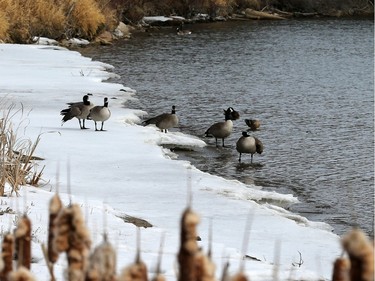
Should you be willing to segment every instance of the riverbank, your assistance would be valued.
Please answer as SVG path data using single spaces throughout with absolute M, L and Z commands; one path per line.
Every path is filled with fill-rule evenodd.
M 165 235 L 162 269 L 168 280 L 176 280 L 175 266 L 180 234 L 179 220 L 187 201 L 187 188 L 191 188 L 193 209 L 200 215 L 201 221 L 197 231 L 202 240 L 199 245 L 206 251 L 211 244 L 217 277 L 221 275 L 223 262 L 230 261 L 230 274 L 237 272 L 240 263 L 245 263 L 245 273 L 253 280 L 271 280 L 276 260 L 279 280 L 287 280 L 291 277 L 301 280 L 331 279 L 333 261 L 341 254 L 339 237 L 331 233 L 329 226 L 323 223 L 309 221 L 273 204 L 260 205 L 253 200 L 270 200 L 276 202 L 297 202 L 293 196 L 259 190 L 254 186 L 228 180 L 199 171 L 186 161 L 173 161 L 173 152 L 158 145 L 163 144 L 176 144 L 194 149 L 205 144 L 197 138 L 177 132 L 161 133 L 154 127 L 143 127 L 136 125 L 145 112 L 122 107 L 125 101 L 136 97 L 136 91 L 119 84 L 104 82 L 108 78 L 113 77 L 112 66 L 83 57 L 77 53 L 56 47 L 2 44 L 0 55 L 2 61 L 0 90 L 3 101 L 22 107 L 27 116 L 17 116 L 14 121 L 27 119 L 20 125 L 26 139 L 41 138 L 35 154 L 45 159 L 39 164 L 44 166 L 43 179 L 45 184 L 36 188 L 25 185 L 20 193 L 22 199 L 15 197 L 2 198 L 4 205 L 16 210 L 0 217 L 3 229 L 13 231 L 13 225 L 9 223 L 16 220 L 20 213 L 25 213 L 33 220 L 33 259 L 32 270 L 38 277 L 38 281 L 49 280 L 49 275 L 41 249 L 41 244 L 46 242 L 48 231 L 48 203 L 57 189 L 65 205 L 69 202 L 69 198 L 83 208 L 94 246 L 102 242 L 102 233 L 107 232 L 108 238 L 117 249 L 118 271 L 133 262 L 137 251 L 137 230 L 133 224 L 125 223 L 122 218 L 127 216 L 141 218 L 153 226 L 141 230 L 141 258 L 148 266 L 149 275 L 154 275 L 161 234 Z M 62 128 L 59 113 L 69 101 L 79 101 L 85 93 L 93 93 L 91 100 L 96 104 L 102 104 L 103 98 L 108 97 L 112 116 L 105 124 L 106 132 L 94 132 L 92 122 L 89 130 L 79 130 L 77 120 L 68 121 Z M 251 217 L 250 238 L 248 250 L 243 245 L 244 230 L 250 213 Z M 61 255 L 55 266 L 56 273 L 60 278 L 66 266 L 65 258 Z M 213 227 L 212 241 L 208 239 L 211 220 Z M 244 254 L 254 259 L 242 260 Z M 280 249 L 276 257 L 274 249 Z

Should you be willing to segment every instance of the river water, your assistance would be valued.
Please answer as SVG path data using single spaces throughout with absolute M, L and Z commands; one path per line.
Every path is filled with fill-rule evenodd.
M 246 183 L 252 183 L 265 189 L 297 196 L 300 202 L 287 208 L 312 220 L 326 222 L 334 228 L 334 232 L 341 235 L 353 226 L 359 226 L 370 235 L 374 235 L 374 31 L 373 20 L 313 20 L 257 21 L 198 24 L 185 27 L 192 30 L 192 35 L 178 36 L 173 28 L 162 28 L 139 34 L 131 39 L 116 41 L 112 46 L 90 47 L 80 50 L 84 55 L 115 66 L 114 72 L 122 77 L 115 81 L 137 90 L 138 101 L 127 102 L 127 107 L 145 110 L 151 116 L 164 112 L 169 112 L 172 105 L 176 105 L 180 121 L 179 131 L 200 137 L 208 143 L 207 147 L 194 151 L 176 151 L 181 159 L 189 160 L 200 170 Z M 250 155 L 243 155 L 243 163 L 239 163 L 235 143 L 243 131 L 248 129 L 244 118 L 259 119 L 261 123 L 260 130 L 251 133 L 263 142 L 265 149 L 262 155 L 254 155 L 254 163 L 250 164 Z M 233 134 L 226 140 L 227 148 L 215 147 L 214 139 L 204 137 L 205 130 L 213 123 L 224 120 L 223 110 L 230 106 L 241 113 L 241 118 L 234 122 Z

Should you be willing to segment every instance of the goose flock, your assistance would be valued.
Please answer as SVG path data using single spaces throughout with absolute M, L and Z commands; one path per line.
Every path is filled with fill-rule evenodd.
M 77 117 L 79 123 L 80 129 L 89 129 L 85 125 L 85 120 L 93 120 L 95 124 L 95 131 L 103 131 L 104 122 L 110 119 L 111 113 L 108 107 L 108 99 L 106 96 L 104 99 L 104 106 L 96 106 L 88 99 L 91 94 L 87 94 L 83 96 L 83 102 L 74 102 L 66 103 L 69 105 L 68 108 L 61 110 L 59 114 L 63 116 L 62 121 L 62 126 L 65 122 Z M 97 128 L 97 122 L 101 122 L 101 129 L 99 130 Z
M 96 107 L 89 99 L 89 94 L 85 94 L 83 98 L 82 102 L 73 102 L 67 103 L 68 108 L 61 110 L 59 114 L 63 116 L 62 121 L 62 125 L 66 122 L 74 118 L 77 118 L 79 123 L 80 129 L 88 129 L 85 125 L 85 119 L 94 121 L 95 127 L 95 131 L 103 131 L 104 122 L 110 118 L 111 112 L 108 106 L 108 98 L 104 97 L 104 104 Z M 233 121 L 240 119 L 240 114 L 232 107 L 228 107 L 224 112 L 224 121 L 218 122 L 213 124 L 206 130 L 205 135 L 207 137 L 214 137 L 215 139 L 216 147 L 218 147 L 218 140 L 221 139 L 222 147 L 225 147 L 224 140 L 232 134 L 233 128 Z M 264 148 L 263 143 L 256 137 L 249 135 L 248 131 L 243 131 L 241 136 L 236 143 L 236 149 L 239 154 L 239 158 L 238 161 L 241 162 L 242 154 L 251 154 L 251 163 L 253 163 L 253 155 L 256 153 L 261 154 Z M 167 133 L 170 128 L 178 127 L 179 119 L 176 113 L 176 107 L 173 105 L 170 113 L 163 113 L 143 121 L 141 125 L 145 126 L 153 124 L 162 132 Z M 249 128 L 248 130 L 255 131 L 259 129 L 261 121 L 252 119 L 244 119 Z M 96 122 L 101 122 L 101 127 L 99 130 Z

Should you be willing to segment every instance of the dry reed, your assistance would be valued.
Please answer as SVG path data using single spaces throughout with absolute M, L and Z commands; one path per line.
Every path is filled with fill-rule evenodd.
M 16 110 L 14 105 L 10 105 L 6 110 L 3 110 L 3 116 L 0 120 L 0 196 L 4 196 L 6 184 L 9 184 L 11 190 L 11 194 L 19 195 L 20 186 L 28 184 L 37 185 L 42 175 L 43 168 L 39 173 L 37 170 L 37 166 L 36 161 L 41 158 L 38 158 L 34 156 L 35 151 L 40 141 L 40 136 L 38 136 L 35 142 L 25 139 L 20 138 L 17 134 L 23 121 L 22 119 L 19 125 L 15 126 L 12 120 L 15 116 L 19 115 L 23 116 L 23 108 Z

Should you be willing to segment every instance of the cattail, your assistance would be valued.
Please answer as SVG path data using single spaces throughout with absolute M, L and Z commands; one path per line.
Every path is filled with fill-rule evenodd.
M 152 281 L 166 281 L 166 279 L 164 275 L 160 273 L 157 273 L 152 279 Z
M 145 263 L 141 261 L 140 254 L 140 231 L 138 227 L 137 230 L 137 252 L 136 256 L 135 263 L 127 267 L 122 271 L 120 276 L 119 281 L 146 281 L 148 280 L 147 273 L 147 267 Z
M 196 280 L 199 281 L 215 281 L 215 266 L 211 259 L 206 254 L 205 256 L 203 252 L 199 252 L 199 254 L 197 254 L 195 258 L 196 266 Z
M 242 272 L 240 272 L 236 274 L 230 278 L 230 281 L 248 281 L 248 279 L 244 273 Z
M 18 271 L 12 271 L 9 275 L 9 281 L 35 281 L 37 280 L 31 273 L 28 269 L 22 266 L 21 266 L 16 270 Z
M 4 281 L 8 280 L 8 275 L 13 269 L 13 260 L 12 262 L 13 257 L 14 241 L 14 237 L 12 234 L 8 233 L 4 235 L 2 245 L 2 251 L 1 255 L 3 263 L 3 267 L 0 273 L 0 281 Z
M 15 231 L 15 235 L 16 253 L 18 261 L 18 267 L 23 266 L 27 268 L 28 269 L 30 269 L 31 265 L 31 222 L 29 218 L 25 215 L 23 217 L 19 219 L 16 230 Z
M 67 251 L 69 248 L 69 240 L 70 232 L 73 231 L 71 223 L 71 209 L 69 208 L 63 208 L 58 214 L 55 221 L 55 226 L 53 236 L 52 247 L 54 252 L 59 253 Z
M 62 202 L 57 193 L 51 198 L 49 208 L 49 221 L 48 242 L 48 259 L 52 264 L 56 262 L 58 258 L 58 252 L 56 252 L 53 246 L 54 235 L 56 226 L 55 225 L 55 220 L 62 208 L 63 207 Z
M 350 260 L 350 276 L 351 280 L 362 281 L 374 281 L 374 252 L 373 245 L 365 234 L 360 230 L 358 229 L 354 229 L 342 237 L 342 245 L 344 249 L 348 253 Z
M 154 277 L 150 280 L 155 281 L 166 281 L 166 280 L 165 276 L 161 273 L 161 262 L 163 253 L 164 241 L 165 236 L 164 233 L 161 237 L 160 245 L 159 248 L 159 252 L 156 269 L 156 273 Z
M 90 257 L 90 263 L 88 271 L 86 277 L 86 281 L 116 281 L 116 253 L 114 249 L 111 244 L 107 240 L 106 234 L 104 240 L 94 251 Z
M 84 219 L 80 208 L 77 204 L 73 204 L 68 207 L 62 209 L 56 218 L 56 226 L 54 234 L 53 245 L 54 250 L 58 252 L 66 252 L 69 266 L 66 272 L 66 278 L 71 281 L 82 281 L 85 279 L 85 275 L 88 265 L 88 259 L 91 242 L 88 230 L 84 222 Z
M 196 268 L 196 256 L 199 250 L 198 245 L 196 239 L 197 238 L 196 227 L 199 222 L 199 217 L 189 208 L 187 208 L 182 215 L 181 224 L 180 249 L 178 254 L 179 270 L 179 274 L 178 281 L 195 281 L 197 277 Z
M 221 279 L 219 280 L 223 281 L 227 281 L 228 279 L 229 264 L 228 260 L 224 265 L 223 267 L 223 271 L 221 277 Z
M 339 258 L 335 261 L 334 265 L 332 281 L 350 281 L 349 273 L 350 267 L 350 263 L 348 259 L 344 258 Z
M 147 269 L 146 264 L 141 261 L 139 261 L 125 268 L 122 272 L 119 281 L 146 281 L 148 280 L 147 275 Z

